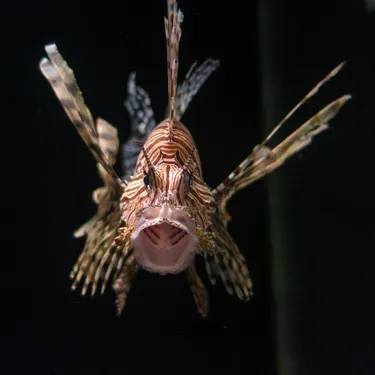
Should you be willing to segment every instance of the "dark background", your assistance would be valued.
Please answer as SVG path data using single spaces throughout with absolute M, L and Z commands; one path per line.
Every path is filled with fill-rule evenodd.
M 180 79 L 194 60 L 202 61 L 209 56 L 220 59 L 221 65 L 192 102 L 183 120 L 195 138 L 201 155 L 206 183 L 215 187 L 301 98 L 340 61 L 347 60 L 347 66 L 289 121 L 275 140 L 280 140 L 329 102 L 348 92 L 354 97 L 331 123 L 331 128 L 271 176 L 241 192 L 230 202 L 230 231 L 245 255 L 255 284 L 255 298 L 246 305 L 227 295 L 220 283 L 213 288 L 202 273 L 211 297 L 211 313 L 205 321 L 198 316 L 184 275 L 162 277 L 141 272 L 134 285 L 122 317 L 116 317 L 112 291 L 92 299 L 71 291 L 68 275 L 85 242 L 72 238 L 72 232 L 96 212 L 90 193 L 101 184 L 93 160 L 37 67 L 44 54 L 44 45 L 54 41 L 72 68 L 94 117 L 100 116 L 117 126 L 122 142 L 128 137 L 129 121 L 123 104 L 129 72 L 137 70 L 137 82 L 149 92 L 157 120 L 162 120 L 167 98 L 166 60 L 163 17 L 166 13 L 165 0 L 129 1 L 99 2 L 16 2 L 3 8 L 2 33 L 3 129 L 11 134 L 3 136 L 4 164 L 3 185 L 11 190 L 2 203 L 10 212 L 4 236 L 9 242 L 3 249 L 2 318 L 3 373 L 74 374 L 192 373 L 199 374 L 374 374 L 375 368 L 373 286 L 373 241 L 374 185 L 372 181 L 375 136 L 374 83 L 375 18 L 362 1 L 288 1 L 228 2 L 185 0 L 179 2 L 185 16 L 180 52 Z

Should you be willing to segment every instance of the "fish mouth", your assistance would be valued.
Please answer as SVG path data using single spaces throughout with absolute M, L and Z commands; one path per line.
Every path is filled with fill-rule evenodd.
M 151 208 L 146 210 L 138 220 L 135 228 L 131 236 L 131 240 L 134 251 L 135 257 L 142 267 L 151 272 L 156 272 L 161 274 L 176 273 L 183 271 L 191 264 L 194 259 L 198 241 L 195 232 L 195 227 L 192 221 L 184 211 L 179 209 L 173 208 L 166 211 L 161 208 Z

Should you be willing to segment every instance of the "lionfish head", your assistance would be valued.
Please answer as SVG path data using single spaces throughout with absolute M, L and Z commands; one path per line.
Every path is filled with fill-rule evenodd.
M 159 145 L 156 158 L 152 153 L 148 156 L 144 147 L 139 158 L 137 172 L 130 181 L 125 192 L 127 199 L 124 209 L 127 217 L 123 216 L 127 226 L 132 228 L 129 247 L 133 249 L 137 261 L 147 270 L 163 274 L 180 272 L 187 268 L 194 259 L 196 252 L 200 250 L 201 244 L 206 235 L 205 231 L 211 223 L 211 217 L 213 209 L 213 198 L 211 192 L 202 179 L 200 163 L 198 154 L 193 145 L 186 153 L 178 145 L 173 143 L 166 147 Z M 169 150 L 169 156 L 159 150 Z M 185 130 L 182 123 L 180 129 Z

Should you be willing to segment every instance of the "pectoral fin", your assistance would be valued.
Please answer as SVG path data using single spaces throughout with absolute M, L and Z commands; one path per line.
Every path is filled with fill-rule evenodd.
M 327 129 L 329 121 L 334 118 L 341 108 L 352 96 L 346 95 L 339 98 L 328 105 L 303 124 L 283 141 L 274 148 L 270 148 L 267 143 L 286 120 L 307 100 L 316 93 L 321 86 L 338 72 L 343 65 L 341 64 L 328 75 L 313 88 L 273 130 L 260 145 L 256 146 L 251 154 L 220 184 L 212 191 L 218 206 L 218 214 L 225 227 L 230 219 L 230 217 L 226 209 L 227 202 L 236 192 L 246 187 L 279 167 L 289 158 L 304 148 L 311 143 L 313 137 Z
M 187 270 L 187 274 L 188 280 L 194 299 L 197 309 L 201 316 L 205 318 L 208 314 L 209 308 L 209 299 L 207 291 L 205 287 L 196 270 L 195 264 L 191 264 Z

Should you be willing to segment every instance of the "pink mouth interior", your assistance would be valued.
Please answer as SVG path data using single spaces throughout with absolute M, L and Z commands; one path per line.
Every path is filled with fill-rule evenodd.
M 152 226 L 147 228 L 142 231 L 148 237 L 150 241 L 154 243 L 156 247 L 163 248 L 167 247 L 168 248 L 172 248 L 180 243 L 187 234 L 187 232 L 179 228 L 170 225 L 166 223 L 161 224 Z
M 135 254 L 138 261 L 147 269 L 154 272 L 165 273 L 174 273 L 179 272 L 186 268 L 194 257 L 195 251 L 195 242 L 187 232 L 182 229 L 165 222 L 144 228 L 138 235 L 134 242 Z

